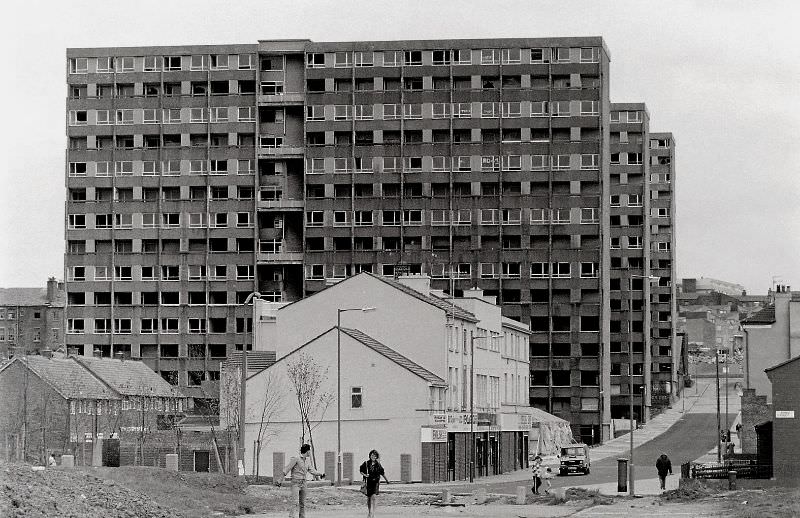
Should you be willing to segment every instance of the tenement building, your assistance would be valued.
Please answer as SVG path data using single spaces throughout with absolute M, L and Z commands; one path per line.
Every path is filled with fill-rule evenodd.
M 276 302 L 297 300 L 365 270 L 377 275 L 428 274 L 433 288 L 458 296 L 475 287 L 496 298 L 506 316 L 530 325 L 530 404 L 570 420 L 575 435 L 590 443 L 609 437 L 613 406 L 622 404 L 624 377 L 613 365 L 626 361 L 627 326 L 611 327 L 626 319 L 624 278 L 631 273 L 661 276 L 660 285 L 635 290 L 640 278 L 633 278 L 634 298 L 645 311 L 636 315 L 637 385 L 662 383 L 648 363 L 670 350 L 643 351 L 655 313 L 673 307 L 671 273 L 674 245 L 671 228 L 670 164 L 657 165 L 666 182 L 651 183 L 650 156 L 672 156 L 670 136 L 651 137 L 644 126 L 645 109 L 611 110 L 608 54 L 601 37 L 324 43 L 301 40 L 267 40 L 249 45 L 68 49 L 67 252 L 68 342 L 85 353 L 123 354 L 142 359 L 172 382 L 185 387 L 218 377 L 219 360 L 250 342 L 250 311 L 242 306 L 251 291 Z M 640 237 L 632 266 L 623 254 L 612 256 L 613 237 Z M 658 331 L 648 346 L 668 348 L 672 338 Z M 618 146 L 629 162 L 612 166 L 612 146 Z M 642 119 L 613 120 L 612 113 L 630 113 Z M 627 203 L 611 212 L 612 194 Z M 649 206 L 669 210 L 656 221 Z M 638 133 L 636 142 L 623 143 L 620 136 Z M 627 195 L 639 193 L 639 202 L 628 206 Z M 651 138 L 669 143 L 651 150 Z
M 0 360 L 19 355 L 44 353 L 64 347 L 64 284 L 51 277 L 47 280 L 46 288 L 0 288 Z

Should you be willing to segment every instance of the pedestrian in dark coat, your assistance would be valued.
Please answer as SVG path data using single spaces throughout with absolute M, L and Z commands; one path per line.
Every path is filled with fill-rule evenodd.
M 672 474 L 671 462 L 666 453 L 662 453 L 657 460 L 655 465 L 657 469 L 658 475 L 660 482 L 660 486 L 661 490 L 665 490 L 666 478 L 668 474 Z
M 379 493 L 380 479 L 382 477 L 388 485 L 389 481 L 386 477 L 384 470 L 379 460 L 379 453 L 374 449 L 370 451 L 368 460 L 361 464 L 359 470 L 366 483 L 366 490 L 368 513 L 368 517 L 373 518 L 376 506 L 376 500 L 375 496 Z

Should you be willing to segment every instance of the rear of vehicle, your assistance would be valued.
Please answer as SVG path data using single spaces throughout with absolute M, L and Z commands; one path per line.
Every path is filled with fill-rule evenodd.
M 590 459 L 587 445 L 583 444 L 574 444 L 561 448 L 561 453 L 559 473 L 562 476 L 572 473 L 590 474 Z

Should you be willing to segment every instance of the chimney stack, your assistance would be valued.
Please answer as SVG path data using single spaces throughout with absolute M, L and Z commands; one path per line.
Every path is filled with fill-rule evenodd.
M 118 351 L 114 353 L 115 360 L 116 359 L 123 361 L 125 360 L 125 356 L 123 352 L 122 351 Z
M 69 357 L 78 356 L 78 349 L 74 347 L 68 347 L 67 350 L 67 356 Z
M 56 296 L 58 287 L 58 283 L 55 277 L 49 277 L 47 283 L 47 302 L 51 304 L 55 301 Z
M 96 358 L 102 358 L 102 351 L 98 349 L 97 349 L 93 351 L 93 357 Z
M 39 350 L 41 356 L 49 359 L 52 358 L 52 350 L 48 349 L 49 348 L 45 348 Z

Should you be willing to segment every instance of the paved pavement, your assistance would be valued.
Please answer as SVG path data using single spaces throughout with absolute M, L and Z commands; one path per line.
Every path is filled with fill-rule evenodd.
M 668 516 L 720 516 L 725 514 L 711 503 L 663 504 L 654 496 L 661 493 L 658 479 L 654 477 L 642 478 L 637 477 L 635 484 L 636 495 L 644 498 L 623 498 L 610 505 L 597 506 L 582 510 L 570 503 L 557 506 L 547 505 L 468 505 L 464 507 L 390 506 L 378 506 L 377 515 L 383 518 L 407 518 L 410 514 L 432 518 L 453 517 L 537 518 L 569 516 L 590 517 L 617 516 L 621 517 Z M 712 442 L 714 438 L 703 437 L 703 441 L 686 442 L 687 438 L 701 425 L 712 430 L 716 429 L 716 399 L 715 380 L 700 379 L 696 387 L 684 391 L 684 398 L 634 432 L 634 453 L 637 459 L 647 459 L 647 468 L 636 462 L 637 474 L 654 474 L 653 464 L 665 441 L 683 440 L 685 452 L 697 451 L 697 446 Z M 591 450 L 592 478 L 600 478 L 603 482 L 577 485 L 584 477 L 556 477 L 554 487 L 579 487 L 596 490 L 602 494 L 618 496 L 616 478 L 616 458 L 628 456 L 630 445 L 627 433 Z M 414 484 L 393 484 L 385 487 L 385 491 L 412 492 L 439 492 L 446 488 L 455 493 L 470 493 L 479 486 L 494 494 L 512 495 L 516 486 L 530 484 L 530 470 L 521 470 L 511 473 L 480 479 L 473 486 L 457 481 L 432 485 Z M 307 518 L 341 518 L 366 515 L 366 509 L 325 507 L 307 512 Z M 739 419 L 739 401 L 735 388 L 736 378 L 730 378 L 727 392 L 721 382 L 722 399 L 728 393 L 729 426 L 733 431 Z M 667 478 L 667 489 L 677 489 L 683 452 L 679 452 L 670 455 L 673 460 L 673 475 Z M 716 462 L 716 448 L 695 455 L 695 462 Z M 286 511 L 278 513 L 258 514 L 257 518 L 275 518 L 286 515 Z M 738 438 L 732 433 L 735 444 L 738 450 Z M 546 458 L 545 462 L 556 462 L 556 458 Z M 725 412 L 725 405 L 721 403 L 721 411 Z

